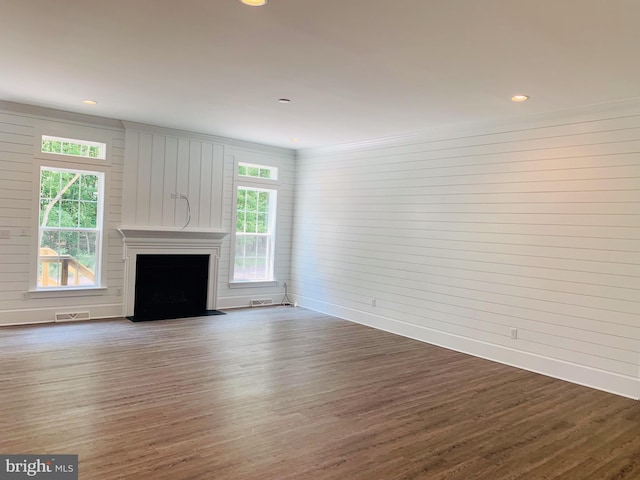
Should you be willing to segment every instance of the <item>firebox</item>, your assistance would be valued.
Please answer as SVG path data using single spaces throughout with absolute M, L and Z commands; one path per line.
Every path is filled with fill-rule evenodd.
M 138 254 L 136 262 L 135 293 L 134 314 L 132 320 L 136 321 L 186 317 L 191 317 L 201 315 L 207 315 L 207 295 L 209 264 L 209 255 L 199 254 Z

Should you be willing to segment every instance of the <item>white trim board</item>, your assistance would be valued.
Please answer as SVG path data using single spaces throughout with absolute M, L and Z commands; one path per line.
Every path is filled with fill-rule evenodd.
M 621 375 L 556 359 L 533 354 L 443 332 L 417 325 L 365 312 L 304 297 L 295 296 L 298 306 L 337 317 L 374 328 L 445 348 L 562 380 L 638 400 L 640 399 L 640 379 Z
M 56 320 L 56 314 L 69 313 L 89 312 L 89 319 L 83 316 L 79 317 L 77 321 L 88 321 L 100 319 L 115 318 L 122 318 L 122 303 L 110 303 L 108 304 L 102 304 L 90 305 L 84 304 L 59 306 L 40 308 L 29 308 L 3 311 L 0 323 L 0 327 L 19 325 L 23 325 L 47 323 L 62 323 Z M 72 320 L 64 320 L 67 322 Z
M 560 110 L 536 114 L 522 115 L 500 120 L 488 120 L 472 122 L 461 124 L 448 124 L 430 129 L 336 145 L 323 147 L 303 148 L 296 150 L 296 159 L 346 154 L 370 150 L 397 147 L 423 143 L 438 142 L 505 133 L 550 128 L 564 125 L 597 122 L 601 120 L 629 117 L 634 117 L 640 115 L 640 98 L 628 100 L 576 107 L 572 109 Z

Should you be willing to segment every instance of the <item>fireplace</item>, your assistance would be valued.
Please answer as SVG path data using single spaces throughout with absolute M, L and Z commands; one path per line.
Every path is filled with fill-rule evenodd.
M 173 316 L 193 316 L 197 310 L 204 311 L 216 310 L 218 267 L 222 239 L 227 232 L 207 229 L 183 229 L 156 227 L 122 227 L 118 229 L 123 237 L 123 255 L 125 262 L 125 280 L 123 306 L 123 317 L 151 316 L 154 309 L 161 309 Z
M 209 255 L 168 255 L 138 254 L 136 265 L 136 280 L 134 302 L 134 320 L 149 320 L 167 318 L 175 318 L 202 315 L 207 313 L 206 303 L 207 297 Z

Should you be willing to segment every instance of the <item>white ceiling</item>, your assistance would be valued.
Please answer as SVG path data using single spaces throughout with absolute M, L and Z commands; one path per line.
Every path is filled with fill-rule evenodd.
M 420 131 L 443 125 L 492 121 L 640 96 L 640 0 L 270 0 L 266 7 L 251 8 L 233 0 L 0 0 L 0 99 L 223 136 L 291 148 L 326 146 Z M 510 96 L 522 92 L 532 96 L 525 104 L 511 103 Z M 80 103 L 85 98 L 98 100 L 98 105 L 89 108 Z M 291 98 L 291 104 L 278 104 L 281 97 Z

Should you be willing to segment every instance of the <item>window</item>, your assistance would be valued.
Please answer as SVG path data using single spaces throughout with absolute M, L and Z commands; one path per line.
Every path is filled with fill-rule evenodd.
M 65 155 L 90 158 L 95 159 L 106 159 L 106 144 L 97 142 L 93 142 L 73 139 L 43 135 L 42 137 L 41 152 L 59 155 Z
M 38 271 L 37 285 L 39 289 L 58 288 L 100 287 L 100 269 L 104 184 L 104 174 L 100 172 L 46 167 L 40 168 Z
M 277 180 L 277 167 L 269 167 L 260 165 L 244 163 L 238 163 L 238 175 L 241 176 L 258 178 L 272 180 Z
M 277 197 L 277 186 L 273 183 L 277 176 L 277 168 L 243 163 L 239 163 L 237 171 L 236 204 L 236 225 L 232 282 L 261 282 L 274 280 L 274 253 Z

